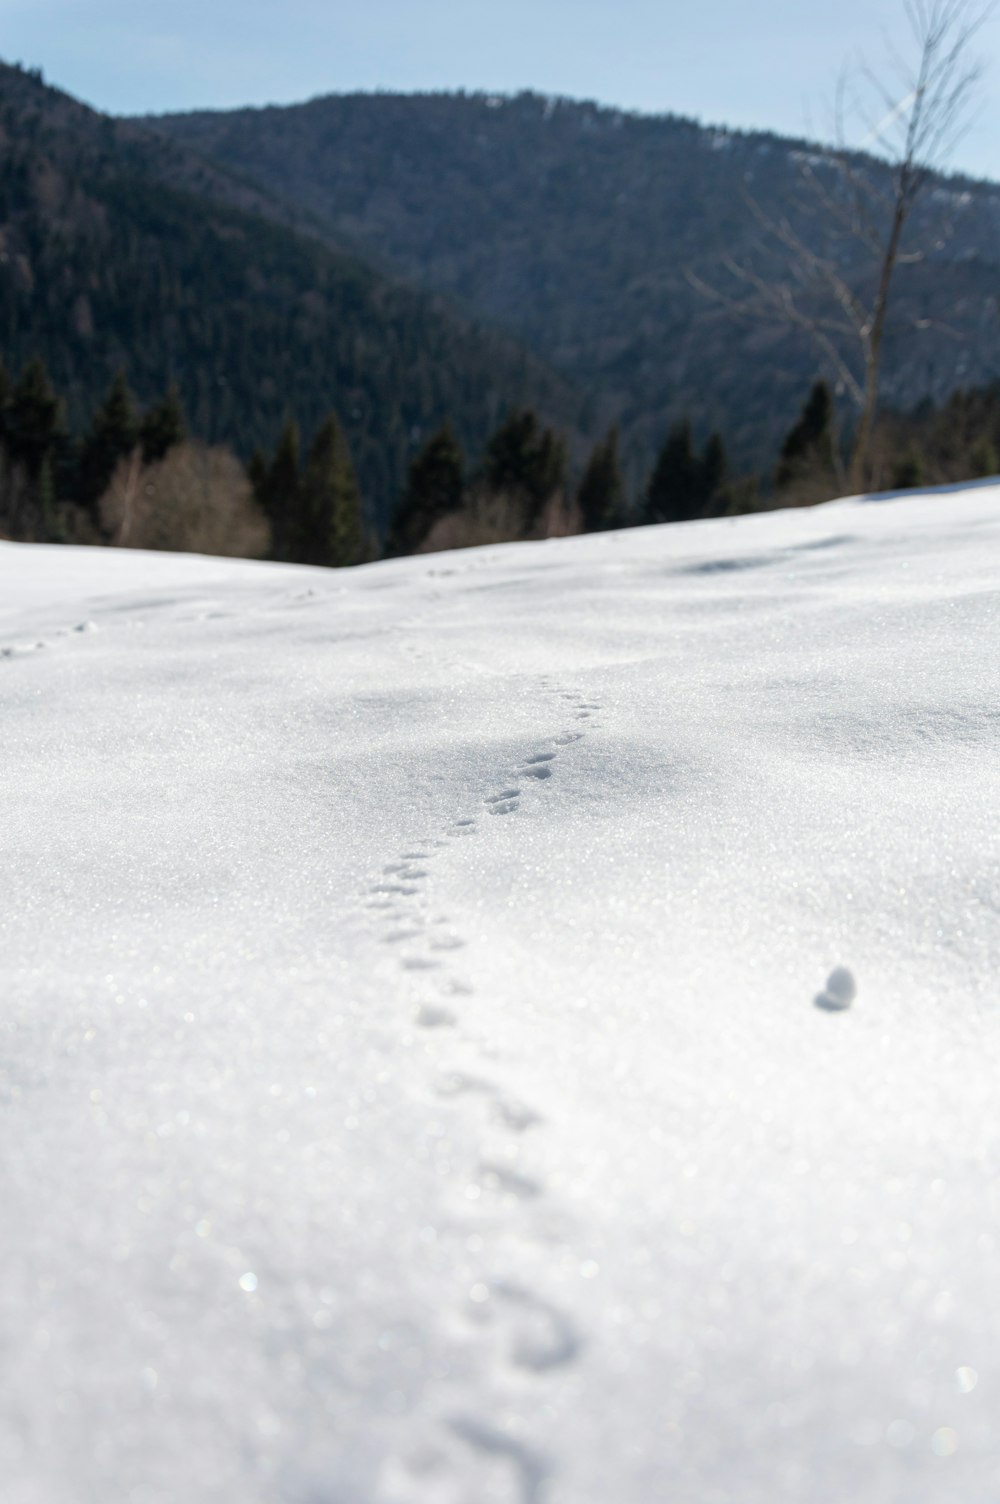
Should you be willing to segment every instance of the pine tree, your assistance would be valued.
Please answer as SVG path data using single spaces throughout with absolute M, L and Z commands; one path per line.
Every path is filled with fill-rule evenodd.
M 537 415 L 529 409 L 513 409 L 489 441 L 484 462 L 484 476 L 487 484 L 494 492 L 511 494 L 523 507 L 523 528 L 529 532 L 535 527 L 548 500 L 565 484 L 568 462 L 566 441 L 550 427 L 542 428 Z
M 264 499 L 269 471 L 269 464 L 265 451 L 258 446 L 253 452 L 247 464 L 246 468 L 255 500 L 262 509 L 264 508 Z
M 669 522 L 691 520 L 702 515 L 704 504 L 704 488 L 701 464 L 695 452 L 690 419 L 684 418 L 673 425 L 658 458 L 647 487 L 644 510 L 644 520 L 650 522 Z
M 46 467 L 50 467 L 61 435 L 61 405 L 53 389 L 45 365 L 36 358 L 25 367 L 12 390 L 7 410 L 7 446 L 13 460 L 24 465 L 32 481 L 37 481 Z
M 335 567 L 351 565 L 359 562 L 364 549 L 365 539 L 359 490 L 345 435 L 335 414 L 331 413 L 322 424 L 311 445 L 301 485 L 300 513 L 304 548 L 300 561 Z
M 577 497 L 581 515 L 583 531 L 588 533 L 612 528 L 620 523 L 624 504 L 624 488 L 619 459 L 619 429 L 614 425 L 603 441 L 597 444 L 591 454 L 580 483 Z
M 926 466 L 923 454 L 915 444 L 911 444 L 908 449 L 897 457 L 892 467 L 890 489 L 901 490 L 916 488 L 926 483 Z
M 0 360 L 0 449 L 5 445 L 7 437 L 10 413 L 11 391 L 11 383 L 9 374 L 4 363 Z
M 123 371 L 119 370 L 114 377 L 103 402 L 93 415 L 90 430 L 84 438 L 80 451 L 77 472 L 77 495 L 79 502 L 90 509 L 94 509 L 107 488 L 120 461 L 130 455 L 139 443 L 140 429 L 136 408 Z
M 68 443 L 62 424 L 61 407 L 42 360 L 35 359 L 26 366 L 12 389 L 8 386 L 8 398 L 4 406 L 4 449 L 11 468 L 13 515 L 7 516 L 14 536 L 29 539 L 58 541 L 61 535 L 55 511 L 57 468 Z
M 774 488 L 779 491 L 805 477 L 834 477 L 836 469 L 836 449 L 834 431 L 834 410 L 830 388 L 824 380 L 818 380 L 813 386 L 797 420 L 783 442 L 774 477 Z
M 282 430 L 273 458 L 257 489 L 257 498 L 271 525 L 272 555 L 277 561 L 297 561 L 305 544 L 300 523 L 301 496 L 300 457 L 300 436 L 297 424 L 289 417 Z
M 529 492 L 535 504 L 536 512 L 540 511 L 547 500 L 564 487 L 567 478 L 568 464 L 568 451 L 565 438 L 550 427 L 546 427 L 541 435 L 530 477 Z
M 722 508 L 722 503 L 727 500 L 725 493 L 729 477 L 728 457 L 723 439 L 717 431 L 713 431 L 706 442 L 701 461 L 701 481 L 702 507 L 700 515 L 717 515 Z
M 984 434 L 977 441 L 973 447 L 970 457 L 969 469 L 972 478 L 985 478 L 997 475 L 1000 464 L 996 446 L 988 434 Z
M 183 411 L 176 387 L 171 383 L 161 401 L 145 413 L 139 428 L 139 438 L 142 448 L 142 457 L 145 464 L 155 463 L 164 458 L 170 449 L 183 442 L 187 436 Z
M 386 555 L 390 557 L 414 553 L 439 519 L 461 509 L 464 487 L 462 451 L 450 425 L 446 423 L 427 442 L 410 463 L 407 484 L 392 522 L 386 545 Z

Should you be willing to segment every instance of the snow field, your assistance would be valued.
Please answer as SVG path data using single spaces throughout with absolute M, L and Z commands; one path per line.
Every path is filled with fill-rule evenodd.
M 0 690 L 4 739 L 0 1221 L 0 1472 L 10 1504 L 645 1504 L 921 1504 L 994 1500 L 1000 1487 L 997 1260 L 998 686 L 1000 491 L 982 489 L 422 558 L 340 573 L 118 552 L 0 546 Z

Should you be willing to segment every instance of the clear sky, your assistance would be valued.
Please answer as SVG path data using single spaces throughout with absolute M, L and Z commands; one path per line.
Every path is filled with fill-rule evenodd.
M 647 111 L 674 111 L 712 122 L 818 136 L 829 135 L 830 103 L 842 63 L 861 52 L 876 65 L 884 58 L 886 37 L 907 41 L 902 0 L 564 0 L 57 0 L 55 0 L 0 0 L 0 57 L 43 68 L 47 79 L 101 109 L 123 113 L 298 101 L 322 93 L 360 89 L 481 89 L 505 93 L 525 87 Z M 987 65 L 978 118 L 953 159 L 956 168 L 1000 178 L 1000 20 L 993 19 L 981 34 L 978 49 Z

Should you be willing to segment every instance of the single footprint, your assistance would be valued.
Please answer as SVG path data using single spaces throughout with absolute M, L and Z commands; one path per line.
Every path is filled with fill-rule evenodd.
M 492 804 L 490 811 L 491 814 L 499 816 L 508 814 L 516 811 L 518 807 L 518 803 L 516 799 L 512 799 L 505 802 Z
M 419 940 L 421 933 L 420 929 L 406 928 L 390 930 L 383 938 L 383 943 L 392 945 Z
M 476 1182 L 484 1189 L 496 1194 L 509 1196 L 519 1199 L 533 1199 L 542 1193 L 543 1186 L 534 1179 L 495 1162 L 481 1161 Z
M 520 775 L 526 777 L 541 781 L 550 778 L 553 770 L 548 764 L 542 763 L 539 764 L 527 766 L 519 770 Z
M 410 971 L 424 971 L 438 969 L 442 963 L 431 958 L 418 956 L 405 957 L 401 962 L 403 969 Z
M 450 935 L 443 935 L 431 939 L 430 944 L 431 949 L 435 951 L 453 951 L 458 950 L 464 947 L 465 941 L 458 936 Z
M 568 731 L 558 735 L 553 738 L 554 743 L 559 746 L 566 746 L 582 739 L 584 734 L 581 732 Z
M 502 1125 L 516 1132 L 521 1133 L 544 1122 L 542 1115 L 529 1106 L 514 1099 L 502 1097 L 494 1083 L 488 1079 L 459 1072 L 452 1072 L 438 1083 L 437 1094 L 443 1097 L 452 1098 L 472 1093 L 485 1097 L 489 1102 L 491 1112 Z
M 484 800 L 485 805 L 495 805 L 518 797 L 520 791 L 516 788 L 509 788 L 495 795 L 487 796 Z
M 494 1115 L 502 1125 L 515 1132 L 520 1133 L 540 1124 L 544 1121 L 541 1114 L 534 1109 L 515 1100 L 497 1097 L 493 1105 Z
M 494 1281 L 488 1286 L 489 1294 L 486 1300 L 477 1301 L 472 1315 L 474 1320 L 498 1322 L 507 1328 L 510 1361 L 519 1367 L 538 1373 L 566 1365 L 574 1361 L 581 1350 L 582 1342 L 571 1320 L 544 1299 L 515 1284 L 504 1281 Z
M 456 1015 L 449 1009 L 437 1004 L 422 1004 L 417 1013 L 416 1020 L 419 1026 L 425 1028 L 432 1028 L 453 1027 L 456 1022 Z
M 526 766 L 530 766 L 550 762 L 555 758 L 556 754 L 553 752 L 540 752 L 527 757 L 524 761 Z
M 497 1429 L 477 1416 L 454 1416 L 449 1423 L 455 1435 L 478 1452 L 509 1463 L 514 1473 L 518 1491 L 517 1504 L 542 1504 L 549 1467 L 541 1455 L 503 1431 Z
M 445 1098 L 455 1098 L 471 1092 L 492 1095 L 494 1090 L 492 1083 L 483 1078 L 456 1071 L 450 1073 L 439 1081 L 436 1090 L 438 1095 Z

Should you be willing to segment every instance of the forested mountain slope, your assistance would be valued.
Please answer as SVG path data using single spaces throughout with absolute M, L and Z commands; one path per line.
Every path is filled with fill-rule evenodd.
M 527 340 L 538 354 L 586 385 L 594 398 L 595 419 L 620 418 L 632 453 L 650 454 L 670 416 L 689 410 L 702 430 L 720 425 L 744 461 L 770 460 L 818 365 L 809 339 L 777 327 L 740 322 L 694 290 L 688 272 L 725 285 L 724 256 L 749 261 L 766 275 L 778 275 L 782 262 L 745 199 L 748 190 L 768 216 L 788 216 L 808 236 L 816 228 L 798 192 L 807 145 L 771 136 L 722 132 L 674 117 L 647 117 L 529 94 L 517 96 L 377 94 L 324 97 L 299 106 L 166 116 L 148 123 L 249 178 L 393 266 Z M 986 184 L 942 179 L 931 192 L 912 243 L 929 248 L 924 264 L 901 268 L 886 355 L 886 397 L 904 405 L 928 395 L 940 399 L 957 385 L 990 381 L 1000 370 L 997 309 L 1000 190 Z M 858 285 L 870 274 L 863 259 L 845 242 L 842 269 Z M 862 168 L 876 178 L 882 169 L 869 161 Z
M 449 416 L 467 445 L 478 446 L 509 404 L 523 400 L 572 429 L 581 406 L 568 385 L 507 337 L 484 332 L 448 309 L 441 299 L 391 281 L 359 260 L 289 226 L 304 217 L 188 151 L 127 122 L 114 122 L 44 85 L 36 75 L 0 65 L 0 357 L 11 368 L 41 355 L 67 401 L 70 426 L 79 426 L 120 365 L 143 401 L 153 400 L 171 379 L 177 383 L 192 427 L 203 439 L 228 441 L 247 454 L 256 444 L 272 442 L 287 412 L 308 428 L 333 406 L 344 421 L 367 500 L 380 519 L 393 505 L 411 448 L 430 428 Z

